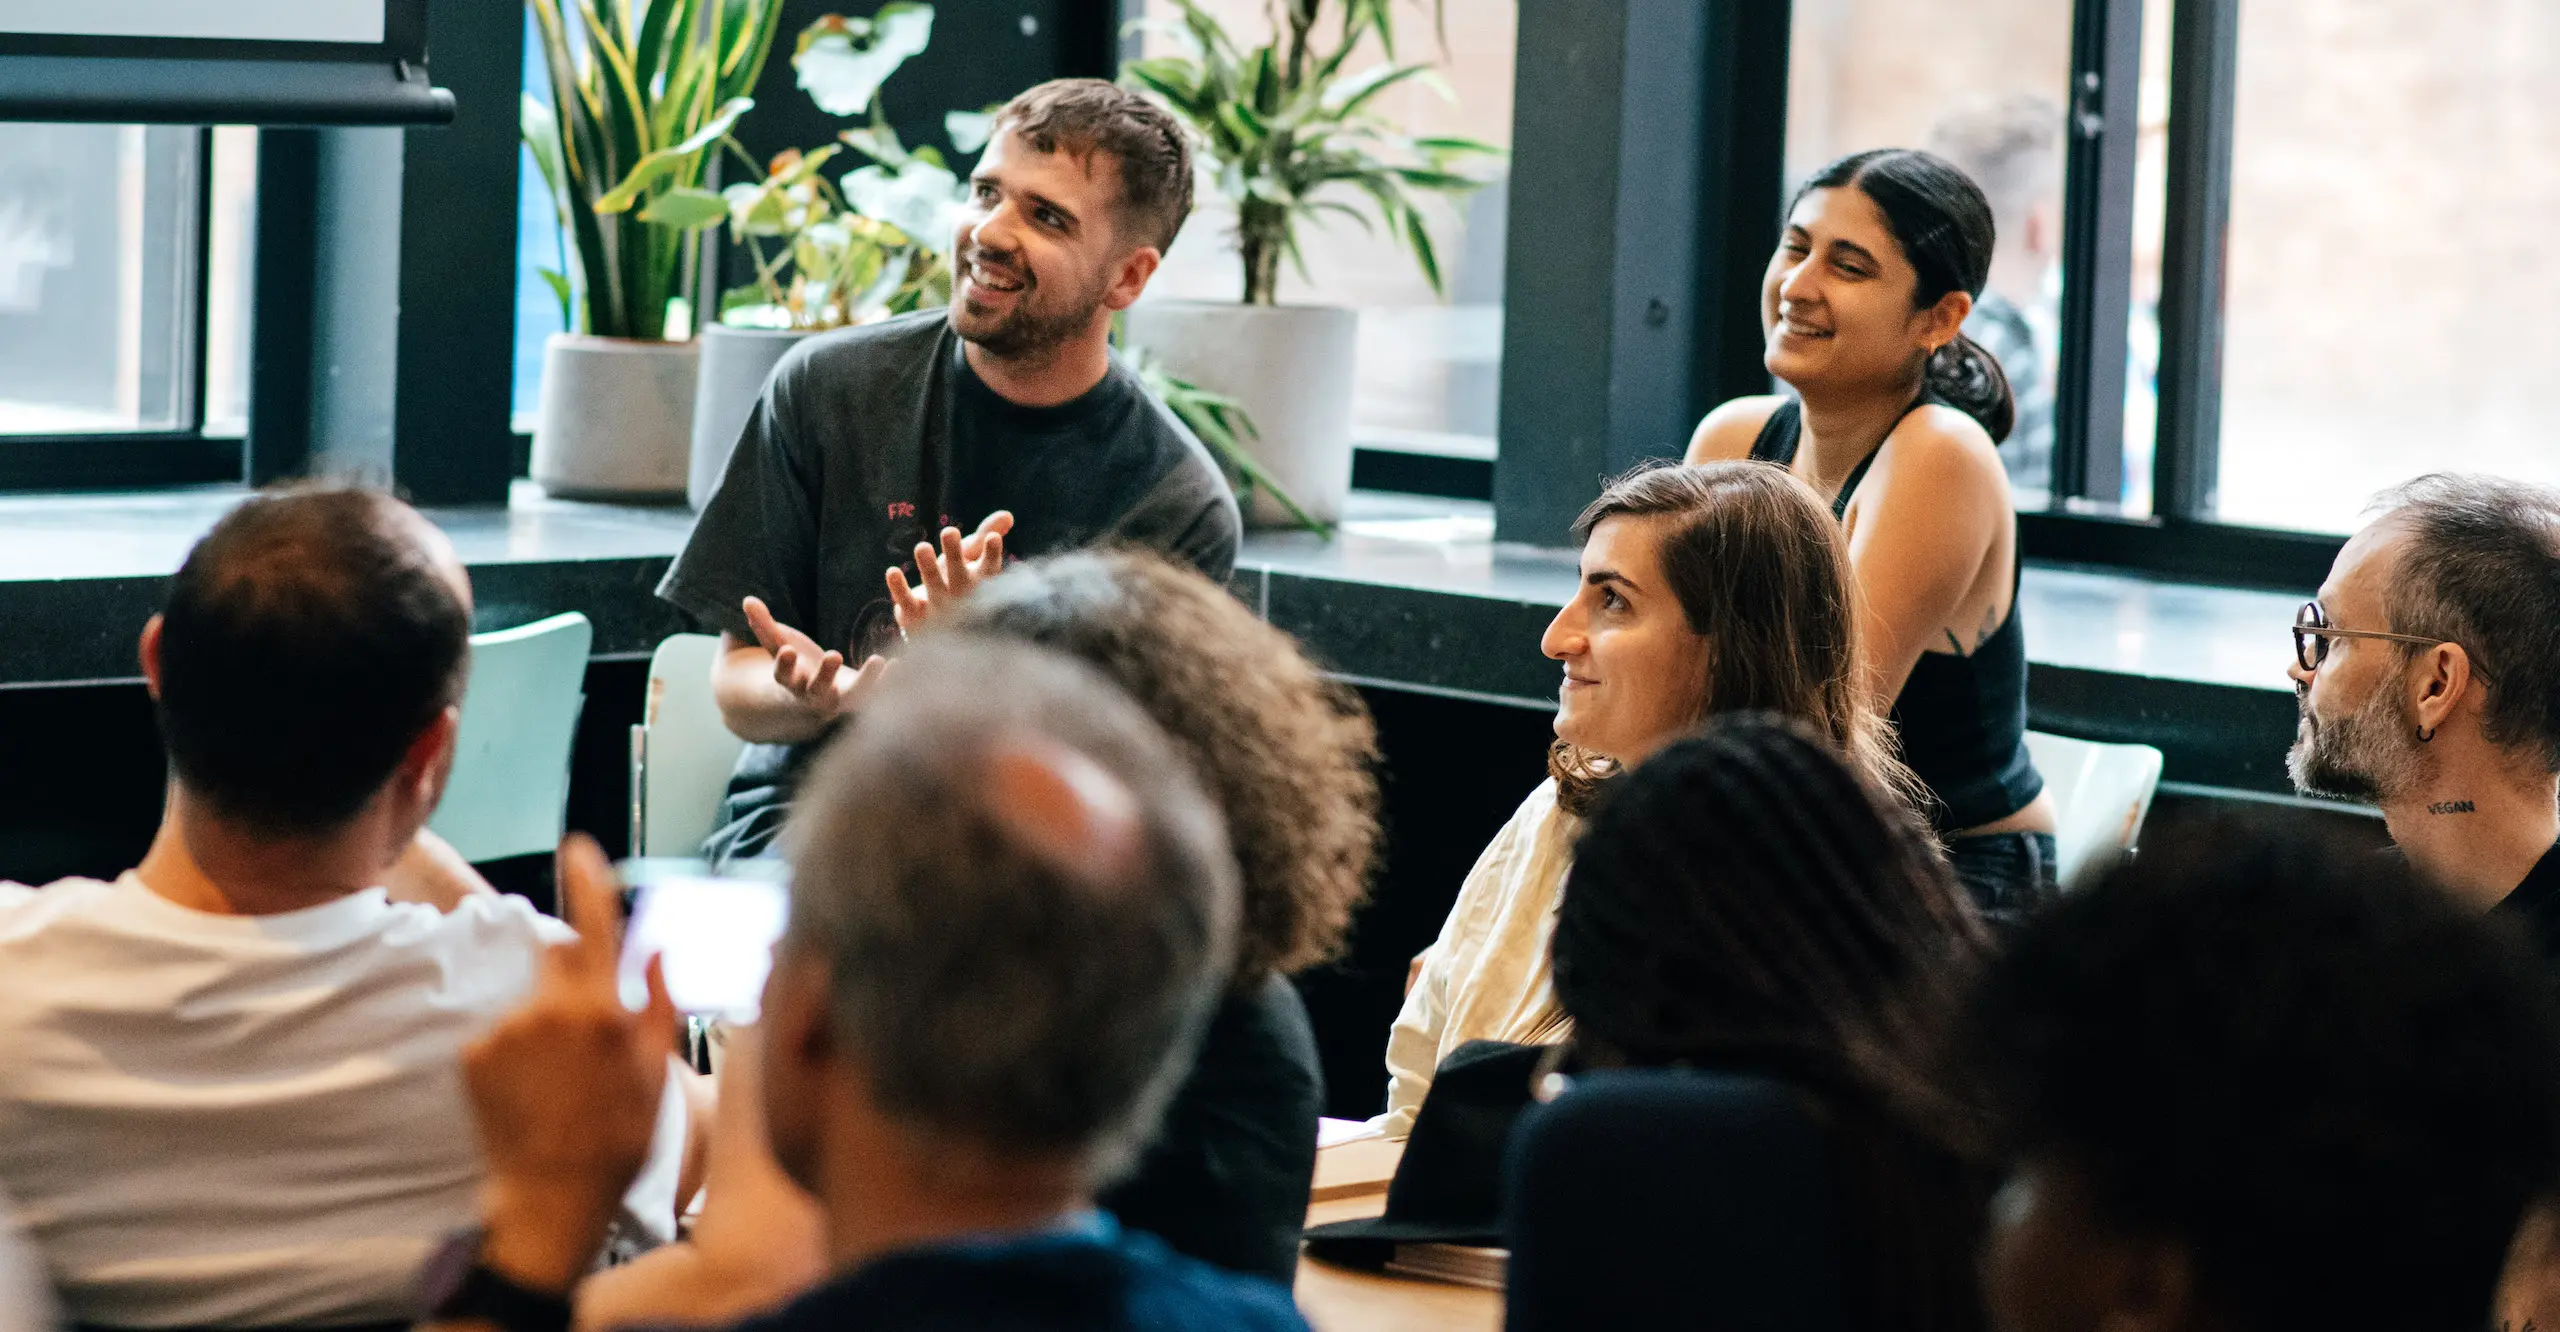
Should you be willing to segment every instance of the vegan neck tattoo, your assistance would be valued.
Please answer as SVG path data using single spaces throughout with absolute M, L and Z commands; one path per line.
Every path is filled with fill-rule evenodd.
M 2476 812 L 2475 802 L 2469 800 L 2432 802 L 2427 808 L 2427 812 L 2434 815 L 2467 814 Z

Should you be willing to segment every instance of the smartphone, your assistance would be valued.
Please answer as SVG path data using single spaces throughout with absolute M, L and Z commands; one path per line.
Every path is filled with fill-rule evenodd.
M 788 916 L 788 889 L 783 883 L 762 879 L 682 874 L 651 877 L 635 886 L 619 973 L 622 1001 L 635 1011 L 647 1004 L 645 969 L 649 957 L 659 956 L 670 997 L 679 1012 L 747 1024 L 757 1020 L 761 993 Z

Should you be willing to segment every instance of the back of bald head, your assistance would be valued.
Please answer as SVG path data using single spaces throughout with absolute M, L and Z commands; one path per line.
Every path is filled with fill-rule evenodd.
M 1089 666 L 1032 644 L 950 633 L 919 644 L 898 662 L 855 724 L 831 746 L 796 805 L 793 906 L 787 947 L 832 971 L 831 1020 L 837 1045 L 857 1062 L 879 1110 L 938 1137 L 958 1138 L 1002 1154 L 1077 1161 L 1098 1184 L 1131 1161 L 1179 1079 L 1231 965 L 1239 903 L 1237 871 L 1216 809 L 1178 750 L 1136 704 Z
M 359 488 L 315 485 L 261 493 L 232 510 L 195 547 L 171 583 L 161 620 L 157 709 L 173 768 L 182 785 L 213 812 L 279 837 L 323 833 L 350 821 L 391 777 L 411 745 L 444 709 L 459 702 L 467 673 L 470 615 L 467 587 L 443 537 L 415 511 L 389 495 Z

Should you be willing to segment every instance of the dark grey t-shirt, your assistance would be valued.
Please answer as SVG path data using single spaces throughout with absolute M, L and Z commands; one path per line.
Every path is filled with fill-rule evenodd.
M 897 636 L 883 576 L 895 564 L 914 576 L 913 549 L 949 524 L 967 531 L 999 507 L 1016 516 L 1006 553 L 1023 558 L 1089 545 L 1124 544 L 1154 548 L 1223 580 L 1233 569 L 1240 532 L 1236 503 L 1207 450 L 1117 360 L 1094 390 L 1059 407 L 1026 408 L 998 396 L 971 372 L 942 311 L 930 311 L 809 338 L 786 356 L 766 385 L 721 481 L 657 593 L 707 626 L 751 640 L 740 604 L 747 595 L 762 597 L 777 619 L 856 659 L 893 645 Z M 709 852 L 719 858 L 760 852 L 776 832 L 809 746 L 751 745 L 741 760 Z

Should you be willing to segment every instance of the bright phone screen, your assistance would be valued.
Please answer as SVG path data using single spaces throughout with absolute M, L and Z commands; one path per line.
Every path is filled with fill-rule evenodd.
M 624 1003 L 635 1010 L 646 1004 L 645 966 L 650 955 L 660 956 L 670 998 L 680 1012 L 747 1023 L 757 1018 L 762 989 L 788 916 L 788 892 L 784 884 L 752 879 L 670 876 L 644 883 L 637 888 L 620 965 L 620 986 Z

